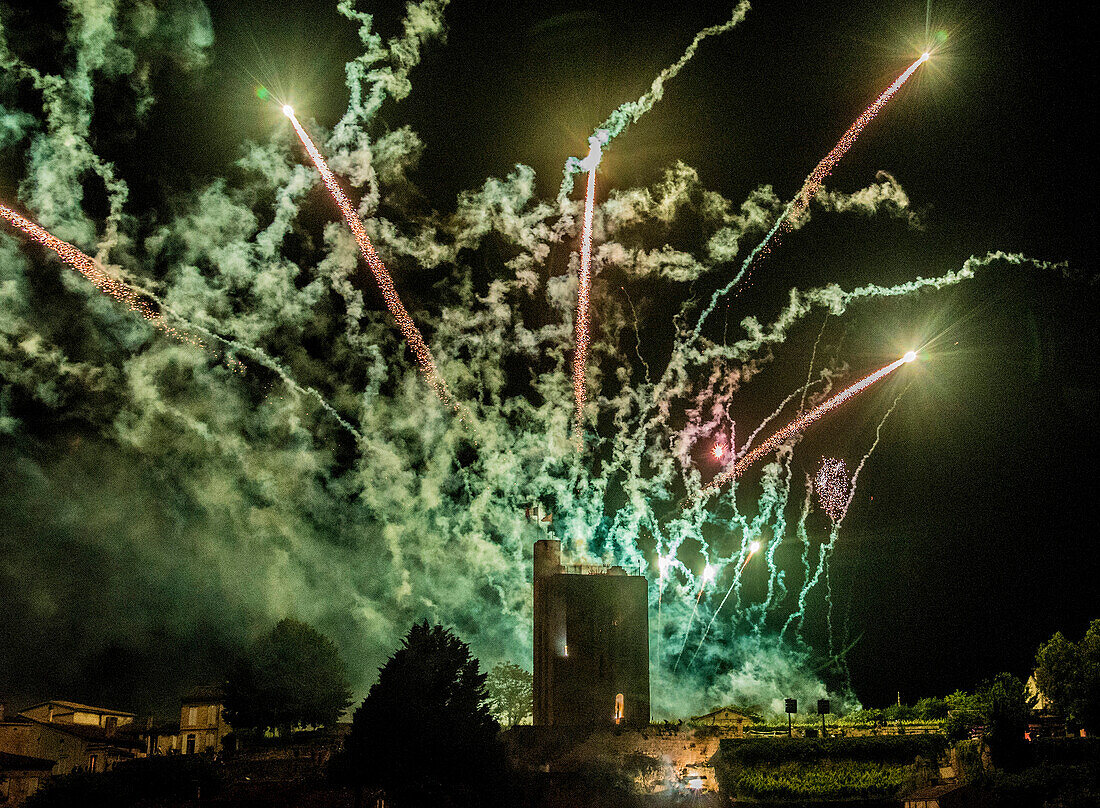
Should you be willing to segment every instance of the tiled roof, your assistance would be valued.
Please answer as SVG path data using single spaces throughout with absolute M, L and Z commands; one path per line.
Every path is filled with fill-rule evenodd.
M 69 701 L 59 700 L 49 700 L 31 706 L 27 708 L 23 712 L 41 707 L 50 705 L 59 706 L 77 711 L 99 713 L 119 716 L 134 717 L 134 713 L 107 708 L 88 705 Z

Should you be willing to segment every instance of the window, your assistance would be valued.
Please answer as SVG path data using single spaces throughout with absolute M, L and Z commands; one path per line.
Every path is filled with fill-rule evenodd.
M 107 716 L 105 722 L 105 727 L 108 731 L 112 731 L 116 729 L 118 722 L 118 718 L 114 716 Z
M 97 763 L 97 755 L 93 754 L 89 756 L 88 768 L 89 772 L 95 772 Z
M 188 707 L 188 713 L 187 724 L 190 726 L 195 726 L 197 723 L 197 707 Z
M 196 735 L 192 734 L 188 734 L 186 744 L 186 754 L 194 754 L 196 750 Z
M 620 693 L 616 695 L 615 704 L 615 723 L 618 724 L 622 719 L 624 715 L 624 695 Z

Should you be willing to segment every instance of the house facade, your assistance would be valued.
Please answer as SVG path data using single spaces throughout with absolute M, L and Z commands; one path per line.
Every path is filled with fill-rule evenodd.
M 183 754 L 216 753 L 222 750 L 223 739 L 231 730 L 224 718 L 223 694 L 220 687 L 208 686 L 193 689 L 181 698 L 181 709 L 177 751 Z
M 745 728 L 755 723 L 751 717 L 731 707 L 724 707 L 703 715 L 691 718 L 692 724 L 699 725 L 721 727 L 734 733 L 731 737 L 743 737 Z

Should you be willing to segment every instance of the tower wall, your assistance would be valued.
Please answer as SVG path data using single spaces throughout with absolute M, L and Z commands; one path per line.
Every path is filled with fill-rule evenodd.
M 534 569 L 534 721 L 535 725 L 646 725 L 650 717 L 648 622 L 648 582 L 643 576 L 626 576 L 620 568 L 584 568 L 597 571 L 591 574 L 576 574 L 560 564 L 560 542 L 544 540 L 535 544 Z

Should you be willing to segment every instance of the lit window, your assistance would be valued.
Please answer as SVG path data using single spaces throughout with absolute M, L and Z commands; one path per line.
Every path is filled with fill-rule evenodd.
M 624 697 L 622 693 L 616 694 L 615 709 L 615 723 L 618 724 L 622 719 L 624 715 Z
M 197 715 L 197 707 L 189 707 L 188 712 L 188 720 L 187 722 L 189 726 L 195 726 L 198 720 Z

